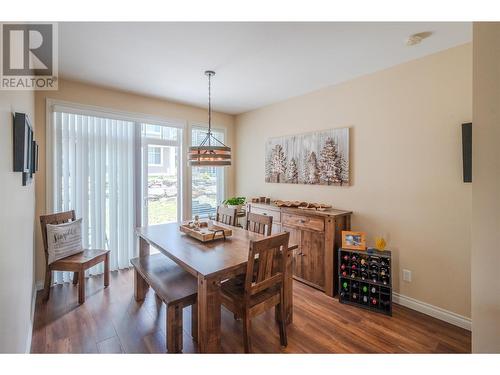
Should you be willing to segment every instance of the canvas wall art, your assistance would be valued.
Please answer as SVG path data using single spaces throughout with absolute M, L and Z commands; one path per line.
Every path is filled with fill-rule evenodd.
M 267 139 L 265 150 L 265 181 L 275 183 L 334 185 L 349 185 L 349 128 L 339 128 L 297 135 L 271 138 Z

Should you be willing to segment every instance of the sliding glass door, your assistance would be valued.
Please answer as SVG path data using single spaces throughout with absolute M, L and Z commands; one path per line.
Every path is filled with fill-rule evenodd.
M 181 221 L 198 215 L 202 217 L 214 216 L 217 208 L 224 198 L 224 169 L 211 167 L 188 167 L 184 154 L 188 145 L 198 145 L 206 134 L 206 128 L 199 126 L 189 127 L 186 122 L 167 121 L 152 119 L 91 107 L 48 101 L 48 110 L 51 115 L 51 121 L 47 131 L 47 154 L 49 158 L 47 173 L 47 213 L 74 210 L 78 218 L 83 218 L 83 247 L 109 249 L 111 270 L 129 267 L 129 260 L 137 255 L 135 227 Z M 69 281 L 70 273 L 57 273 L 54 279 L 58 282 Z M 224 131 L 214 130 L 215 135 L 219 140 L 224 141 Z M 103 268 L 99 265 L 90 270 L 91 274 L 100 273 Z
M 142 195 L 143 208 L 142 225 L 152 225 L 179 221 L 181 217 L 182 202 L 181 197 L 181 148 L 182 132 L 180 128 L 161 125 L 143 124 L 141 126 L 142 154 Z

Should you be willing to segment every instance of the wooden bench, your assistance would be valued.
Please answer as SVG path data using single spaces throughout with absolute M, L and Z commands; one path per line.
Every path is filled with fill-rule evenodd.
M 137 301 L 144 300 L 149 285 L 153 289 L 158 297 L 166 304 L 167 346 L 167 351 L 171 353 L 178 353 L 182 352 L 183 342 L 183 318 L 182 309 L 187 306 L 192 306 L 191 330 L 193 339 L 197 341 L 198 332 L 197 299 L 197 279 L 182 269 L 182 268 L 162 254 L 156 254 L 132 259 L 131 262 L 134 268 L 134 294 Z

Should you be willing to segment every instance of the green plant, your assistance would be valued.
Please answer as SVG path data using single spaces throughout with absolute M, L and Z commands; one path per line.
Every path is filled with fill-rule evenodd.
M 245 197 L 231 197 L 233 198 L 229 198 L 223 201 L 224 204 L 236 206 L 237 205 L 241 205 L 245 203 L 246 199 Z

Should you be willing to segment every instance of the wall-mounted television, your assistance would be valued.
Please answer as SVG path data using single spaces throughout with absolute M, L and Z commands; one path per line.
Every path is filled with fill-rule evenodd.
M 472 182 L 472 123 L 463 123 L 462 126 L 462 147 L 463 169 L 463 181 L 468 183 Z
M 13 172 L 22 172 L 22 183 L 24 187 L 31 182 L 33 175 L 38 169 L 38 146 L 35 142 L 33 128 L 27 114 L 15 112 L 13 120 Z

